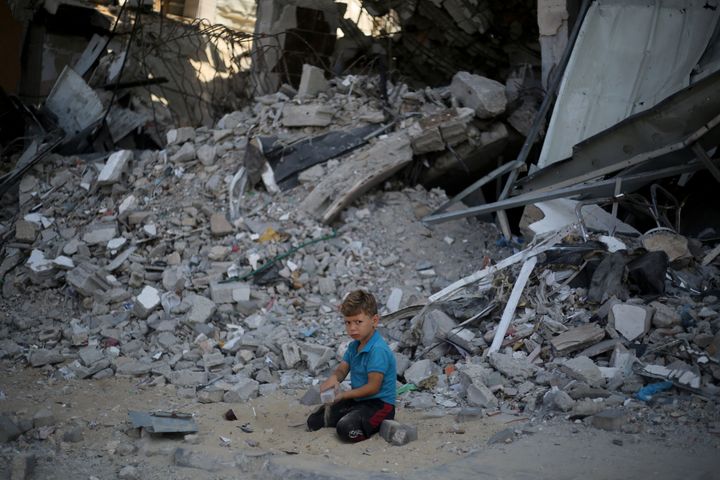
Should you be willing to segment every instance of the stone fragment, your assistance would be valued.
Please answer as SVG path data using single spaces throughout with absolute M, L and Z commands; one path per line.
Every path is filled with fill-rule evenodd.
M 101 360 L 105 358 L 103 351 L 95 347 L 84 347 L 86 348 L 81 348 L 78 352 L 80 359 L 85 366 L 90 366 Z
M 566 361 L 560 368 L 569 376 L 579 381 L 584 382 L 591 386 L 597 387 L 605 385 L 605 381 L 601 371 L 590 358 L 583 356 L 579 356 Z
M 129 150 L 122 150 L 111 154 L 98 176 L 97 183 L 99 186 L 108 185 L 119 182 L 133 157 L 133 152 Z
M 182 291 L 185 285 L 186 281 L 185 275 L 186 269 L 180 266 L 169 267 L 164 270 L 162 276 L 162 283 L 165 290 L 169 292 L 177 292 Z
M 407 382 L 418 386 L 423 382 L 435 375 L 439 375 L 441 372 L 441 368 L 429 359 L 424 359 L 414 363 L 405 371 L 404 376 Z
M 26 263 L 29 269 L 31 279 L 34 283 L 39 284 L 43 283 L 43 281 L 52 277 L 54 273 L 54 265 L 52 260 L 46 258 L 44 252 L 37 249 L 33 249 L 29 258 Z
M 185 163 L 196 159 L 196 151 L 194 145 L 190 142 L 185 142 L 181 147 L 175 154 L 170 157 L 170 160 L 174 163 Z
M 232 282 L 222 283 L 212 282 L 210 288 L 211 299 L 216 303 L 221 304 L 249 301 L 250 297 L 250 287 L 248 284 L 241 282 Z
M 455 74 L 450 85 L 450 89 L 453 96 L 464 106 L 473 109 L 477 117 L 481 119 L 485 119 L 492 118 L 503 113 L 507 104 L 504 85 L 496 81 L 466 72 L 461 71 Z
M 401 446 L 418 439 L 417 428 L 415 425 L 403 424 L 394 420 L 385 420 L 381 423 L 379 435 L 389 443 L 390 443 L 396 446 Z
M 654 310 L 652 321 L 653 326 L 657 328 L 671 328 L 675 325 L 679 325 L 681 322 L 680 314 L 673 308 L 667 305 L 657 301 L 653 301 L 648 306 Z
M 617 409 L 608 409 L 593 415 L 591 423 L 595 428 L 611 431 L 619 431 L 627 421 L 627 417 L 624 411 Z
M 326 277 L 320 277 L 318 280 L 318 287 L 321 294 L 326 295 L 334 295 L 336 292 L 336 287 L 334 279 Z
M 53 413 L 47 408 L 44 407 L 39 410 L 33 415 L 33 428 L 38 428 L 55 425 L 57 420 Z
M 205 371 L 195 371 L 184 369 L 186 370 L 172 371 L 168 379 L 171 384 L 182 387 L 195 387 L 207 384 L 208 380 L 208 373 Z
M 0 443 L 6 443 L 14 440 L 20 436 L 22 432 L 16 423 L 11 419 L 9 415 L 0 412 Z
M 127 465 L 122 467 L 118 473 L 118 480 L 139 480 L 141 477 L 139 472 L 137 468 L 131 465 Z
M 571 410 L 575 406 L 576 402 L 568 393 L 555 387 L 545 393 L 543 397 L 543 405 L 551 409 L 566 412 Z
M 23 220 L 18 220 L 15 225 L 15 241 L 23 243 L 33 243 L 37 237 L 38 231 L 37 227 L 33 223 Z
M 300 350 L 297 344 L 293 343 L 285 343 L 281 345 L 281 349 L 283 356 L 283 358 L 287 368 L 290 369 L 294 368 L 301 360 Z
M 321 345 L 308 343 L 299 343 L 301 359 L 306 362 L 308 368 L 312 374 L 317 375 L 335 355 L 335 351 L 327 347 Z
M 215 312 L 217 308 L 216 304 L 211 300 L 206 297 L 192 293 L 184 296 L 184 301 L 191 305 L 190 309 L 187 314 L 187 321 L 192 324 L 206 324 Z
M 310 185 L 314 185 L 320 181 L 324 177 L 325 173 L 325 169 L 322 164 L 317 164 L 301 172 L 298 176 L 298 182 L 303 185 L 309 184 Z
M 589 345 L 599 342 L 605 337 L 605 330 L 595 323 L 589 323 L 570 329 L 555 337 L 551 341 L 553 347 L 557 350 L 559 354 L 563 355 L 573 351 L 582 349 Z
M 217 236 L 224 236 L 230 234 L 234 232 L 234 228 L 228 221 L 224 215 L 220 213 L 213 213 L 210 218 L 210 227 L 212 235 Z
M 206 403 L 204 404 L 213 403 L 218 403 L 222 402 L 225 394 L 224 390 L 217 389 L 212 387 L 210 388 L 199 390 L 197 394 L 197 399 L 199 403 Z
M 516 358 L 511 354 L 506 354 L 499 352 L 492 352 L 488 358 L 490 363 L 493 367 L 504 375 L 511 378 L 524 380 L 533 375 L 537 372 L 538 367 L 529 362 L 526 357 Z
M 305 127 L 312 126 L 323 127 L 331 124 L 336 109 L 323 104 L 307 104 L 301 105 L 285 104 L 283 111 L 282 124 L 286 127 Z
M 482 383 L 472 383 L 466 387 L 466 398 L 469 405 L 472 406 L 486 408 L 496 408 L 498 404 L 498 400 L 490 389 Z
M 444 338 L 449 331 L 457 325 L 456 321 L 443 312 L 442 310 L 436 309 L 427 313 L 422 324 L 422 344 L 427 347 L 428 347 L 436 343 L 439 339 Z
M 386 303 L 386 310 L 391 313 L 399 310 L 401 303 L 403 295 L 403 290 L 399 288 L 392 288 L 391 292 Z
M 60 363 L 64 361 L 64 357 L 60 354 L 56 352 L 51 350 L 41 349 L 31 350 L 29 357 L 29 362 L 32 367 L 39 367 L 50 364 L 55 364 Z
M 227 403 L 242 403 L 246 402 L 250 399 L 258 396 L 259 386 L 259 382 L 249 378 L 240 378 L 237 383 L 231 385 L 229 389 L 225 393 L 222 400 Z
M 71 270 L 75 268 L 74 262 L 71 258 L 62 255 L 55 258 L 52 262 L 53 266 L 61 270 Z
M 210 166 L 214 164 L 217 152 L 216 146 L 212 145 L 201 145 L 197 150 L 197 157 L 204 166 Z
M 68 430 L 63 433 L 63 441 L 69 443 L 77 443 L 83 441 L 84 437 L 82 429 L 79 427 L 74 427 Z
M 318 405 L 322 403 L 319 388 L 318 386 L 311 386 L 300 399 L 300 403 L 307 406 Z
M 180 127 L 180 128 L 168 130 L 166 137 L 168 145 L 179 144 L 184 143 L 188 141 L 194 141 L 196 136 L 195 128 L 190 127 Z
M 133 311 L 138 318 L 145 319 L 158 307 L 160 306 L 160 298 L 159 291 L 153 287 L 149 286 L 145 286 L 139 295 L 136 297 Z
M 304 64 L 302 68 L 302 73 L 297 95 L 299 98 L 312 97 L 323 91 L 327 90 L 328 86 L 328 82 L 325 78 L 323 70 L 312 65 Z
M 130 360 L 118 364 L 116 367 L 116 374 L 119 376 L 140 376 L 145 375 L 152 370 L 152 364 L 136 360 Z
M 83 236 L 83 240 L 87 245 L 106 244 L 118 235 L 118 228 L 115 222 L 110 223 L 108 222 L 100 222 L 90 226 L 88 231 Z
M 617 304 L 612 307 L 610 313 L 610 321 L 614 323 L 615 330 L 619 333 L 626 339 L 630 341 L 640 337 L 648 332 L 651 324 L 652 310 L 644 306 L 631 304 Z

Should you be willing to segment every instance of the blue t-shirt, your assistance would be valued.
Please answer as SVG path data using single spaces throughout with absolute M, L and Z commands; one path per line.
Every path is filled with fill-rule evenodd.
M 386 403 L 394 405 L 396 398 L 396 361 L 393 353 L 381 335 L 376 330 L 370 339 L 360 352 L 357 351 L 359 340 L 351 342 L 342 360 L 350 365 L 351 385 L 353 389 L 358 388 L 368 383 L 368 372 L 378 372 L 383 374 L 383 379 L 380 390 L 374 395 L 358 398 L 359 401 L 377 398 Z

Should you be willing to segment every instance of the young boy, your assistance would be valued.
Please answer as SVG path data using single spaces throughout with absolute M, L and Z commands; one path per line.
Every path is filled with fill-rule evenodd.
M 335 427 L 341 439 L 350 442 L 358 442 L 366 439 L 378 431 L 383 420 L 394 419 L 396 392 L 396 363 L 394 355 L 383 338 L 376 330 L 379 320 L 376 301 L 373 295 L 363 290 L 356 290 L 349 293 L 342 303 L 340 310 L 344 317 L 346 331 L 353 340 L 350 344 L 340 364 L 330 376 L 320 387 L 321 392 L 332 389 L 336 392 L 334 403 L 330 405 L 325 405 L 308 417 L 307 424 L 310 430 L 314 431 L 324 427 Z M 349 373 L 351 374 L 351 390 L 343 392 L 339 391 L 339 385 Z

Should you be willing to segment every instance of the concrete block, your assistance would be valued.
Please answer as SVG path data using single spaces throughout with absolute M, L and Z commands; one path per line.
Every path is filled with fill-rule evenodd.
M 281 349 L 283 356 L 283 358 L 287 368 L 290 369 L 294 368 L 301 360 L 300 350 L 297 344 L 293 343 L 285 343 L 281 345 Z
M 336 284 L 334 279 L 326 277 L 320 277 L 318 280 L 318 287 L 321 294 L 326 295 L 334 295 L 336 292 Z
M 30 222 L 23 220 L 18 220 L 15 225 L 15 241 L 23 243 L 33 243 L 36 238 L 38 233 L 38 229 L 36 225 Z
M 543 405 L 551 409 L 566 412 L 570 410 L 575 406 L 576 402 L 568 393 L 555 387 L 545 393 L 543 397 Z
M 392 288 L 391 292 L 386 303 L 386 310 L 391 313 L 396 311 L 400 309 L 401 301 L 402 301 L 403 293 L 402 289 L 398 288 Z
M 644 306 L 629 304 L 617 304 L 612 307 L 610 313 L 611 321 L 614 322 L 615 330 L 629 341 L 635 340 L 648 332 L 651 324 L 652 310 Z
M 170 160 L 174 163 L 182 163 L 189 162 L 196 159 L 196 151 L 194 145 L 190 142 L 185 142 L 177 152 L 170 157 Z
M 389 443 L 397 446 L 401 446 L 418 439 L 417 427 L 407 424 L 403 424 L 394 420 L 384 420 L 381 425 L 379 435 Z
M 335 351 L 332 349 L 321 345 L 308 343 L 299 343 L 301 357 L 306 363 L 311 373 L 315 375 L 321 372 L 321 371 L 335 355 Z
M 101 186 L 116 183 L 121 180 L 124 173 L 133 157 L 133 152 L 129 150 L 122 150 L 111 154 L 98 176 L 97 184 Z
M 533 375 L 537 372 L 538 367 L 532 364 L 525 358 L 516 358 L 511 354 L 505 354 L 498 352 L 494 352 L 489 355 L 489 361 L 492 366 L 504 375 L 511 378 L 524 380 Z
M 106 244 L 118 235 L 118 228 L 115 222 L 102 222 L 91 225 L 83 236 L 83 240 L 87 245 Z
M 159 291 L 153 287 L 149 286 L 145 286 L 139 295 L 136 297 L 134 307 L 134 313 L 138 318 L 145 319 L 160 305 L 160 298 Z
M 179 386 L 194 387 L 208 383 L 208 373 L 204 371 L 181 370 L 171 372 L 169 380 L 173 385 Z
M 434 375 L 438 375 L 442 372 L 441 368 L 429 359 L 424 359 L 414 363 L 405 371 L 404 376 L 407 382 L 412 384 L 419 385 L 424 381 L 428 379 Z
M 196 153 L 198 158 L 202 164 L 206 166 L 210 166 L 214 164 L 217 152 L 216 146 L 212 145 L 203 145 L 198 148 Z
M 648 306 L 654 310 L 652 321 L 653 326 L 657 328 L 671 328 L 675 325 L 679 325 L 681 322 L 681 318 L 676 309 L 657 301 L 653 301 Z
M 572 378 L 586 383 L 591 386 L 596 387 L 604 386 L 605 382 L 604 378 L 600 370 L 591 359 L 585 356 L 579 356 L 566 361 L 561 367 L 562 371 Z
M 234 232 L 233 226 L 229 223 L 224 214 L 218 213 L 213 213 L 210 218 L 210 226 L 211 232 L 213 236 L 224 236 L 230 234 Z
M 215 312 L 217 307 L 213 301 L 203 296 L 195 294 L 189 294 L 184 297 L 184 301 L 188 302 L 191 306 L 189 311 L 187 314 L 187 321 L 192 324 L 199 323 L 205 324 Z
M 450 86 L 451 94 L 464 106 L 475 110 L 475 114 L 478 118 L 485 119 L 492 118 L 505 112 L 507 102 L 504 85 L 496 81 L 466 72 L 458 72 L 454 76 Z
M 181 127 L 181 128 L 169 130 L 166 135 L 167 143 L 169 145 L 179 144 L 195 140 L 196 133 L 194 128 L 190 127 Z
M 301 80 L 298 89 L 297 96 L 301 98 L 306 97 L 312 97 L 328 89 L 328 83 L 325 78 L 323 70 L 311 65 L 303 64 Z
M 210 288 L 211 299 L 218 304 L 224 304 L 245 301 L 249 301 L 250 297 L 250 287 L 248 284 L 241 282 L 236 282 L 220 283 L 212 282 Z
M 469 405 L 472 406 L 486 408 L 496 408 L 498 404 L 498 400 L 490 389 L 482 383 L 473 383 L 468 385 L 466 391 L 466 398 Z
M 248 401 L 249 399 L 257 397 L 259 392 L 259 382 L 249 378 L 241 378 L 226 391 L 222 400 L 227 403 L 243 403 Z
M 611 431 L 619 431 L 626 422 L 627 424 L 627 416 L 624 411 L 616 409 L 608 409 L 593 415 L 591 423 L 595 428 Z
M 311 104 L 301 105 L 285 104 L 283 111 L 283 115 L 282 122 L 284 127 L 300 127 L 315 126 L 322 127 L 330 124 L 335 113 L 335 109 L 322 104 Z

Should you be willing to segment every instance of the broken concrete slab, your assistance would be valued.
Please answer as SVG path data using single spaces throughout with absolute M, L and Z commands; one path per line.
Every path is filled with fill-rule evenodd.
M 191 293 L 184 296 L 183 301 L 188 303 L 191 307 L 186 316 L 186 320 L 191 324 L 206 324 L 215 312 L 216 312 L 217 306 L 213 301 L 206 297 L 192 293 Z
M 160 306 L 160 295 L 158 290 L 150 286 L 145 286 L 139 295 L 136 297 L 133 311 L 138 318 L 145 319 L 156 309 Z
M 330 360 L 335 356 L 335 352 L 333 349 L 317 344 L 313 344 L 305 342 L 298 343 L 300 350 L 301 359 L 306 362 L 307 366 L 311 373 L 317 375 L 325 368 Z
M 595 323 L 589 323 L 568 330 L 555 337 L 550 341 L 560 355 L 564 355 L 574 351 L 582 349 L 589 345 L 599 342 L 606 336 L 606 331 Z
M 498 405 L 498 400 L 490 389 L 482 383 L 472 383 L 466 387 L 466 399 L 469 405 L 472 406 L 484 408 L 496 408 Z
M 230 234 L 234 232 L 234 228 L 227 219 L 224 214 L 218 213 L 213 213 L 210 218 L 210 226 L 211 234 L 218 237 L 223 236 Z
M 167 130 L 166 139 L 168 145 L 181 144 L 190 141 L 194 141 L 196 137 L 196 132 L 194 128 L 190 127 L 179 127 L 181 128 Z
M 419 386 L 430 378 L 434 376 L 438 375 L 442 372 L 439 366 L 429 359 L 425 359 L 415 362 L 406 369 L 404 375 L 407 382 Z
M 35 224 L 24 220 L 18 220 L 15 225 L 15 241 L 22 243 L 28 243 L 32 244 L 37 237 L 38 233 L 38 229 Z
M 297 95 L 298 98 L 311 97 L 315 96 L 319 93 L 328 89 L 328 83 L 324 75 L 324 71 L 317 67 L 303 63 L 302 69 L 302 73 Z
M 477 117 L 481 119 L 485 119 L 492 118 L 503 113 L 505 110 L 507 102 L 504 85 L 496 81 L 477 75 L 461 71 L 454 75 L 450 86 L 450 90 L 453 96 L 464 106 L 473 109 Z
M 210 286 L 210 293 L 213 301 L 218 304 L 223 304 L 249 301 L 250 297 L 250 287 L 248 284 L 241 282 L 229 282 L 223 283 L 213 282 Z
M 615 304 L 610 311 L 610 322 L 613 324 L 616 331 L 629 341 L 632 341 L 646 334 L 650 328 L 653 311 L 649 308 L 642 305 L 626 304 Z
M 282 124 L 286 127 L 324 127 L 331 124 L 334 114 L 336 113 L 335 109 L 329 106 L 321 104 L 307 104 L 301 105 L 285 104 L 282 111 Z
M 193 143 L 189 142 L 185 142 L 177 152 L 170 157 L 170 161 L 174 163 L 184 163 L 192 161 L 196 159 L 196 151 Z
M 405 424 L 392 420 L 385 420 L 381 423 L 379 435 L 389 443 L 390 443 L 396 446 L 401 446 L 418 439 L 417 427 L 413 425 Z
M 526 357 L 515 358 L 512 354 L 506 354 L 498 352 L 493 352 L 488 357 L 490 364 L 504 375 L 511 378 L 524 380 L 532 376 L 538 371 L 538 367 L 529 362 Z
M 112 154 L 111 154 L 106 163 L 100 172 L 97 179 L 97 183 L 99 186 L 110 185 L 119 182 L 122 178 L 123 173 L 127 170 L 130 162 L 133 158 L 133 152 L 130 150 L 121 150 Z
M 594 362 L 590 358 L 583 356 L 578 356 L 564 362 L 561 367 L 562 370 L 572 378 L 586 383 L 591 386 L 597 387 L 604 386 L 605 380 L 600 370 Z

